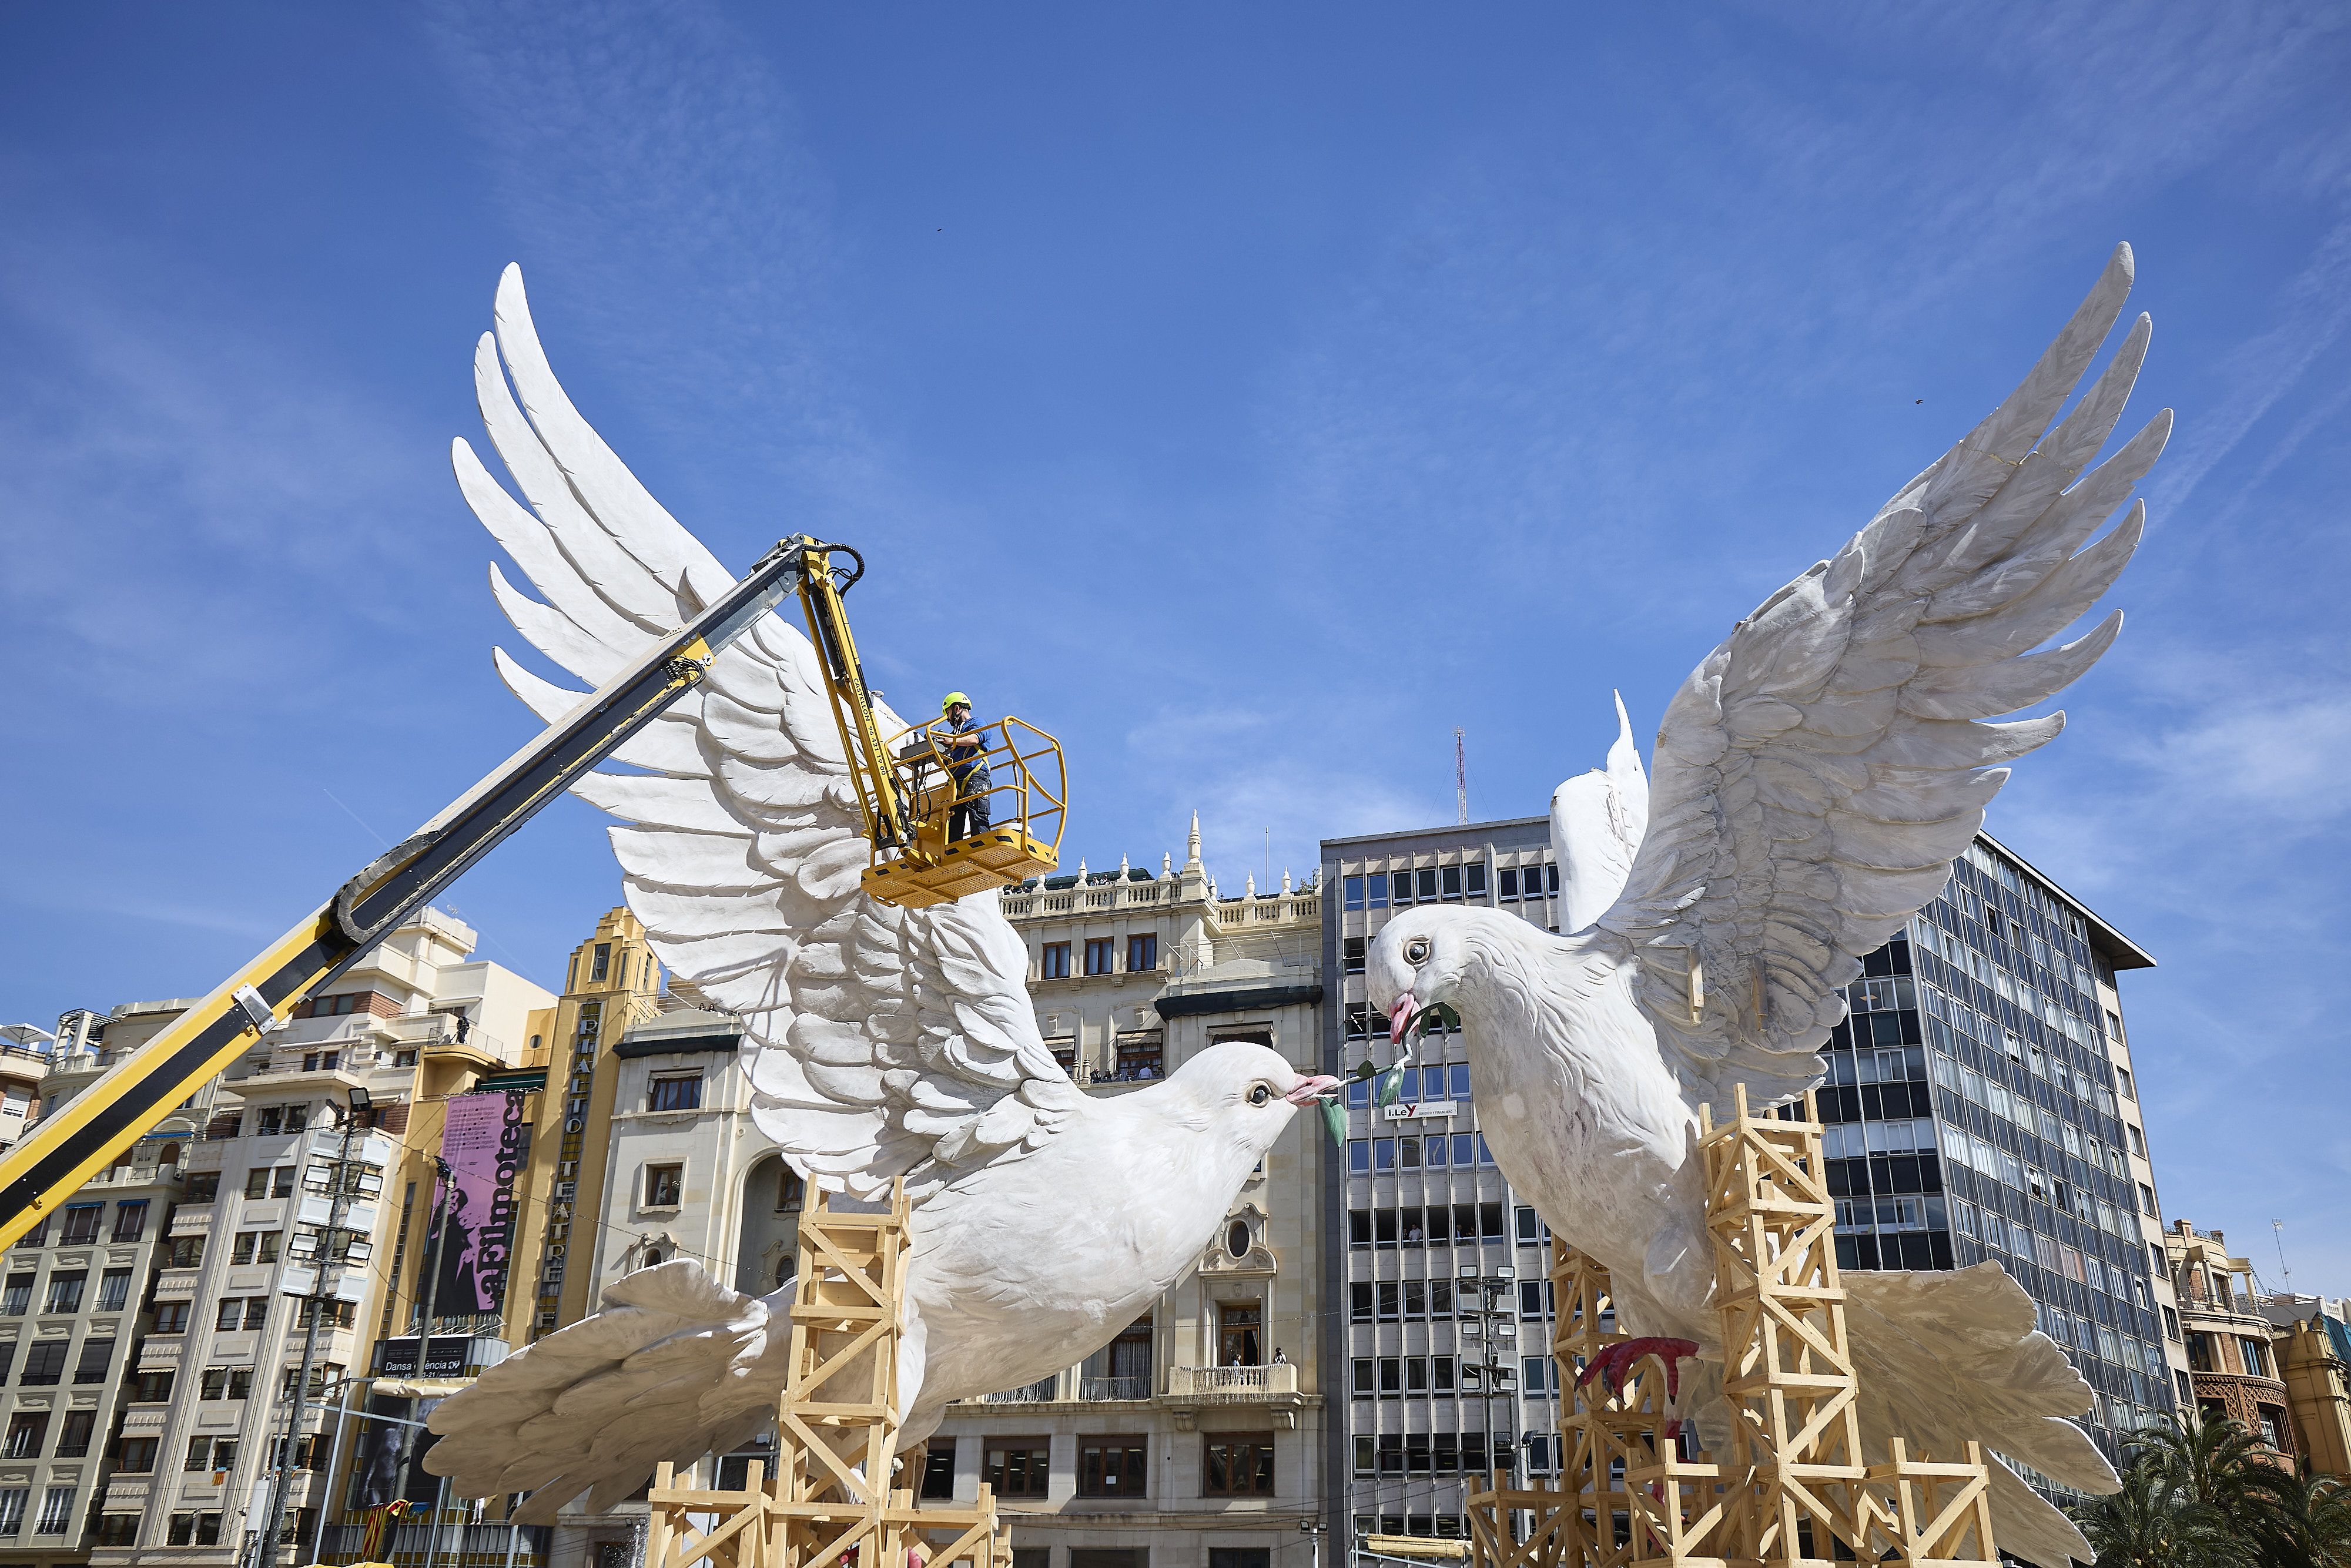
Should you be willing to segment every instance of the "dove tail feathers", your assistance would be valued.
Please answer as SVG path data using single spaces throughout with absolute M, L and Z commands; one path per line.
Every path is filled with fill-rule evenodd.
M 2069 1419 L 2091 1409 L 2093 1391 L 2056 1343 L 2036 1328 L 2032 1299 L 1998 1265 L 1988 1262 L 1951 1272 L 1856 1271 L 1846 1275 L 1848 1342 L 1859 1382 L 1857 1411 L 1869 1462 L 1885 1460 L 1896 1436 L 1917 1454 L 1952 1458 L 1971 1439 L 2067 1487 L 2096 1495 L 2113 1492 L 2119 1485 L 2115 1469 L 2081 1427 Z M 2068 1559 L 2094 1560 L 2088 1543 L 2067 1518 L 2005 1467 L 1993 1464 L 1991 1503 L 1994 1533 L 2001 1549 L 2046 1568 L 2067 1568 Z

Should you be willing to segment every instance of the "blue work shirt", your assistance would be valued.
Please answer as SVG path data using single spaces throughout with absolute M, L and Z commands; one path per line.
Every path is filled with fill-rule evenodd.
M 937 744 L 941 756 L 949 758 L 949 770 L 956 784 L 960 794 L 969 795 L 986 789 L 989 782 L 989 771 L 984 757 L 993 743 L 986 727 L 967 716 L 961 723 L 955 723 L 943 719 L 933 727 L 935 735 L 973 736 L 978 743 L 976 749 L 965 754 L 943 740 Z M 971 759 L 960 762 L 953 760 L 960 754 Z

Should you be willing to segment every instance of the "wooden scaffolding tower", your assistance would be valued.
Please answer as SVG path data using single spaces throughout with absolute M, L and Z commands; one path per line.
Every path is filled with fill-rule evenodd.
M 1725 1353 L 1724 1395 L 1733 1413 L 1729 1453 L 1689 1459 L 1669 1430 L 1662 1363 L 1644 1356 L 1613 1395 L 1599 1380 L 1577 1388 L 1581 1368 L 1627 1339 L 1615 1323 L 1605 1268 L 1569 1248 L 1558 1248 L 1552 1275 L 1556 1303 L 1555 1357 L 1566 1402 L 1561 1424 L 1564 1465 L 1558 1487 L 1509 1488 L 1502 1475 L 1468 1500 L 1473 1554 L 1480 1568 L 1614 1568 L 1645 1563 L 1684 1568 L 1810 1568 L 1841 1560 L 1996 1568 L 1985 1458 L 1976 1442 L 1940 1461 L 1909 1454 L 1898 1438 L 1876 1465 L 1863 1453 L 1856 1412 L 1856 1378 L 1845 1335 L 1845 1300 L 1834 1254 L 1834 1218 L 1815 1107 L 1808 1095 L 1801 1122 L 1750 1114 L 1741 1086 L 1732 1123 L 1718 1129 L 1703 1115 L 1700 1145 Z
M 914 1483 L 919 1482 L 920 1449 L 898 1470 L 901 1411 L 896 1378 L 910 1207 L 900 1186 L 884 1210 L 862 1212 L 838 1207 L 830 1194 L 804 1211 L 799 1227 L 796 1291 L 790 1310 L 789 1381 L 778 1408 L 777 1470 L 753 1463 L 741 1490 L 678 1487 L 671 1464 L 658 1466 L 652 1488 L 645 1568 L 1008 1568 L 1011 1552 L 989 1489 L 982 1484 L 974 1506 L 917 1507 Z

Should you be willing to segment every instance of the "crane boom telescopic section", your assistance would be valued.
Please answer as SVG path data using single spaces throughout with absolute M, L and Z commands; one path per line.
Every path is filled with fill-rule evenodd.
M 396 927 L 700 681 L 716 656 L 799 587 L 811 554 L 823 570 L 830 547 L 799 536 L 778 544 L 741 580 L 686 626 L 663 639 L 401 844 L 369 864 L 320 906 L 63 1108 L 40 1121 L 0 1162 L 0 1249 L 8 1246 L 234 1061 L 265 1028 L 287 1018 L 298 1004 L 349 968 Z

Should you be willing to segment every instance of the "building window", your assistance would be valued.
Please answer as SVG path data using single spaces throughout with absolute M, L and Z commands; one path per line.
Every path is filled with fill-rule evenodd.
M 1254 1366 L 1262 1364 L 1261 1347 L 1262 1308 L 1259 1302 L 1254 1301 L 1217 1302 L 1218 1366 Z
M 1084 974 L 1091 976 L 1113 973 L 1113 938 L 1087 938 L 1084 950 Z
M 117 1243 L 137 1242 L 144 1236 L 149 1207 L 147 1199 L 121 1203 L 118 1207 L 110 1239 Z
M 1274 1493 L 1274 1439 L 1271 1434 L 1218 1434 L 1207 1435 L 1204 1439 L 1205 1449 L 1203 1495 L 1209 1497 L 1271 1497 Z
M 98 1312 L 112 1312 L 123 1310 L 128 1302 L 131 1271 L 127 1268 L 104 1270 L 96 1306 Z
M 86 1339 L 81 1347 L 73 1376 L 74 1385 L 103 1384 L 107 1382 L 116 1343 L 112 1337 Z
M 1084 1437 L 1079 1439 L 1078 1495 L 1090 1497 L 1143 1497 L 1146 1495 L 1146 1438 L 1138 1435 Z
M 2151 1217 L 2159 1216 L 2155 1197 L 2150 1186 L 2147 1184 L 2138 1184 L 2143 1213 Z
M 72 1505 L 77 1489 L 73 1486 L 51 1486 L 46 1490 L 43 1505 L 36 1529 L 36 1535 L 62 1535 L 67 1532 L 72 1511 Z
M 79 1311 L 87 1281 L 87 1270 L 57 1271 L 50 1275 L 44 1311 L 50 1313 L 72 1313 Z
M 696 1073 L 657 1076 L 651 1081 L 647 1108 L 651 1111 L 699 1110 L 702 1101 L 702 1077 Z
M 61 1382 L 68 1352 L 68 1342 L 62 1339 L 39 1341 L 30 1347 L 19 1380 L 20 1386 L 55 1386 Z
M 79 1460 L 89 1456 L 89 1436 L 99 1425 L 99 1413 L 95 1410 L 66 1410 L 66 1419 L 57 1431 L 57 1457 L 64 1460 Z
M 199 1266 L 202 1260 L 205 1238 L 200 1235 L 174 1237 L 170 1241 L 164 1266 L 174 1269 L 192 1269 Z
M 96 1543 L 102 1547 L 128 1547 L 135 1545 L 140 1518 L 138 1514 L 107 1513 L 99 1517 Z
M 2246 1375 L 2260 1377 L 2271 1377 L 2265 1344 L 2260 1339 L 2250 1336 L 2240 1336 L 2240 1349 Z
M 1048 1496 L 1050 1481 L 1050 1451 L 1047 1438 L 991 1439 L 984 1448 L 984 1479 L 997 1496 L 1039 1499 Z
M 98 1241 L 104 1204 L 68 1205 L 64 1211 L 60 1245 L 87 1245 Z
M 1346 974 L 1361 974 L 1364 972 L 1366 960 L 1366 938 L 1351 936 L 1343 939 L 1343 972 Z
M 0 1489 L 0 1537 L 13 1537 L 21 1531 L 29 1490 L 25 1488 Z
M 1144 934 L 1129 936 L 1127 967 L 1130 972 L 1148 972 L 1157 969 L 1156 934 Z
M 1163 1040 L 1156 1034 L 1139 1038 L 1119 1040 L 1116 1050 L 1117 1075 L 1123 1080 L 1153 1080 L 1163 1075 Z
M 0 1444 L 0 1457 L 14 1459 L 36 1458 L 41 1454 L 49 1416 L 46 1411 L 15 1413 L 10 1418 L 4 1444 Z
M 1040 949 L 1040 977 L 1050 979 L 1069 977 L 1070 972 L 1071 945 L 1067 942 L 1044 944 Z
M 171 1398 L 175 1377 L 174 1370 L 141 1371 L 131 1384 L 131 1403 L 164 1403 Z
M 924 1500 L 951 1500 L 954 1497 L 956 1439 L 934 1436 L 928 1442 L 919 1495 Z
M 280 1233 L 276 1230 L 238 1232 L 234 1238 L 231 1262 L 236 1265 L 275 1262 L 279 1255 Z
M 2284 1412 L 2281 1407 L 2262 1404 L 2256 1407 L 2256 1418 L 2262 1438 L 2270 1448 L 2281 1454 L 2290 1452 Z
M 804 1186 L 802 1177 L 789 1166 L 779 1162 L 776 1207 L 775 1211 L 779 1214 L 800 1212 L 804 1205 Z
M 0 1285 L 0 1316 L 21 1317 L 28 1313 L 31 1296 L 36 1279 L 35 1273 L 26 1272 L 8 1275 L 4 1285 Z
M 167 1544 L 178 1546 L 211 1546 L 219 1543 L 221 1514 L 215 1511 L 199 1513 L 174 1513 L 170 1516 L 167 1530 Z
M 647 1165 L 644 1178 L 644 1206 L 648 1207 L 675 1207 L 681 1206 L 683 1190 L 683 1166 L 679 1164 Z
M 152 1471 L 160 1440 L 153 1437 L 124 1437 L 120 1446 L 118 1469 L 125 1473 L 147 1473 Z
M 608 943 L 594 944 L 591 956 L 590 981 L 600 982 L 608 979 L 611 970 L 611 945 Z

